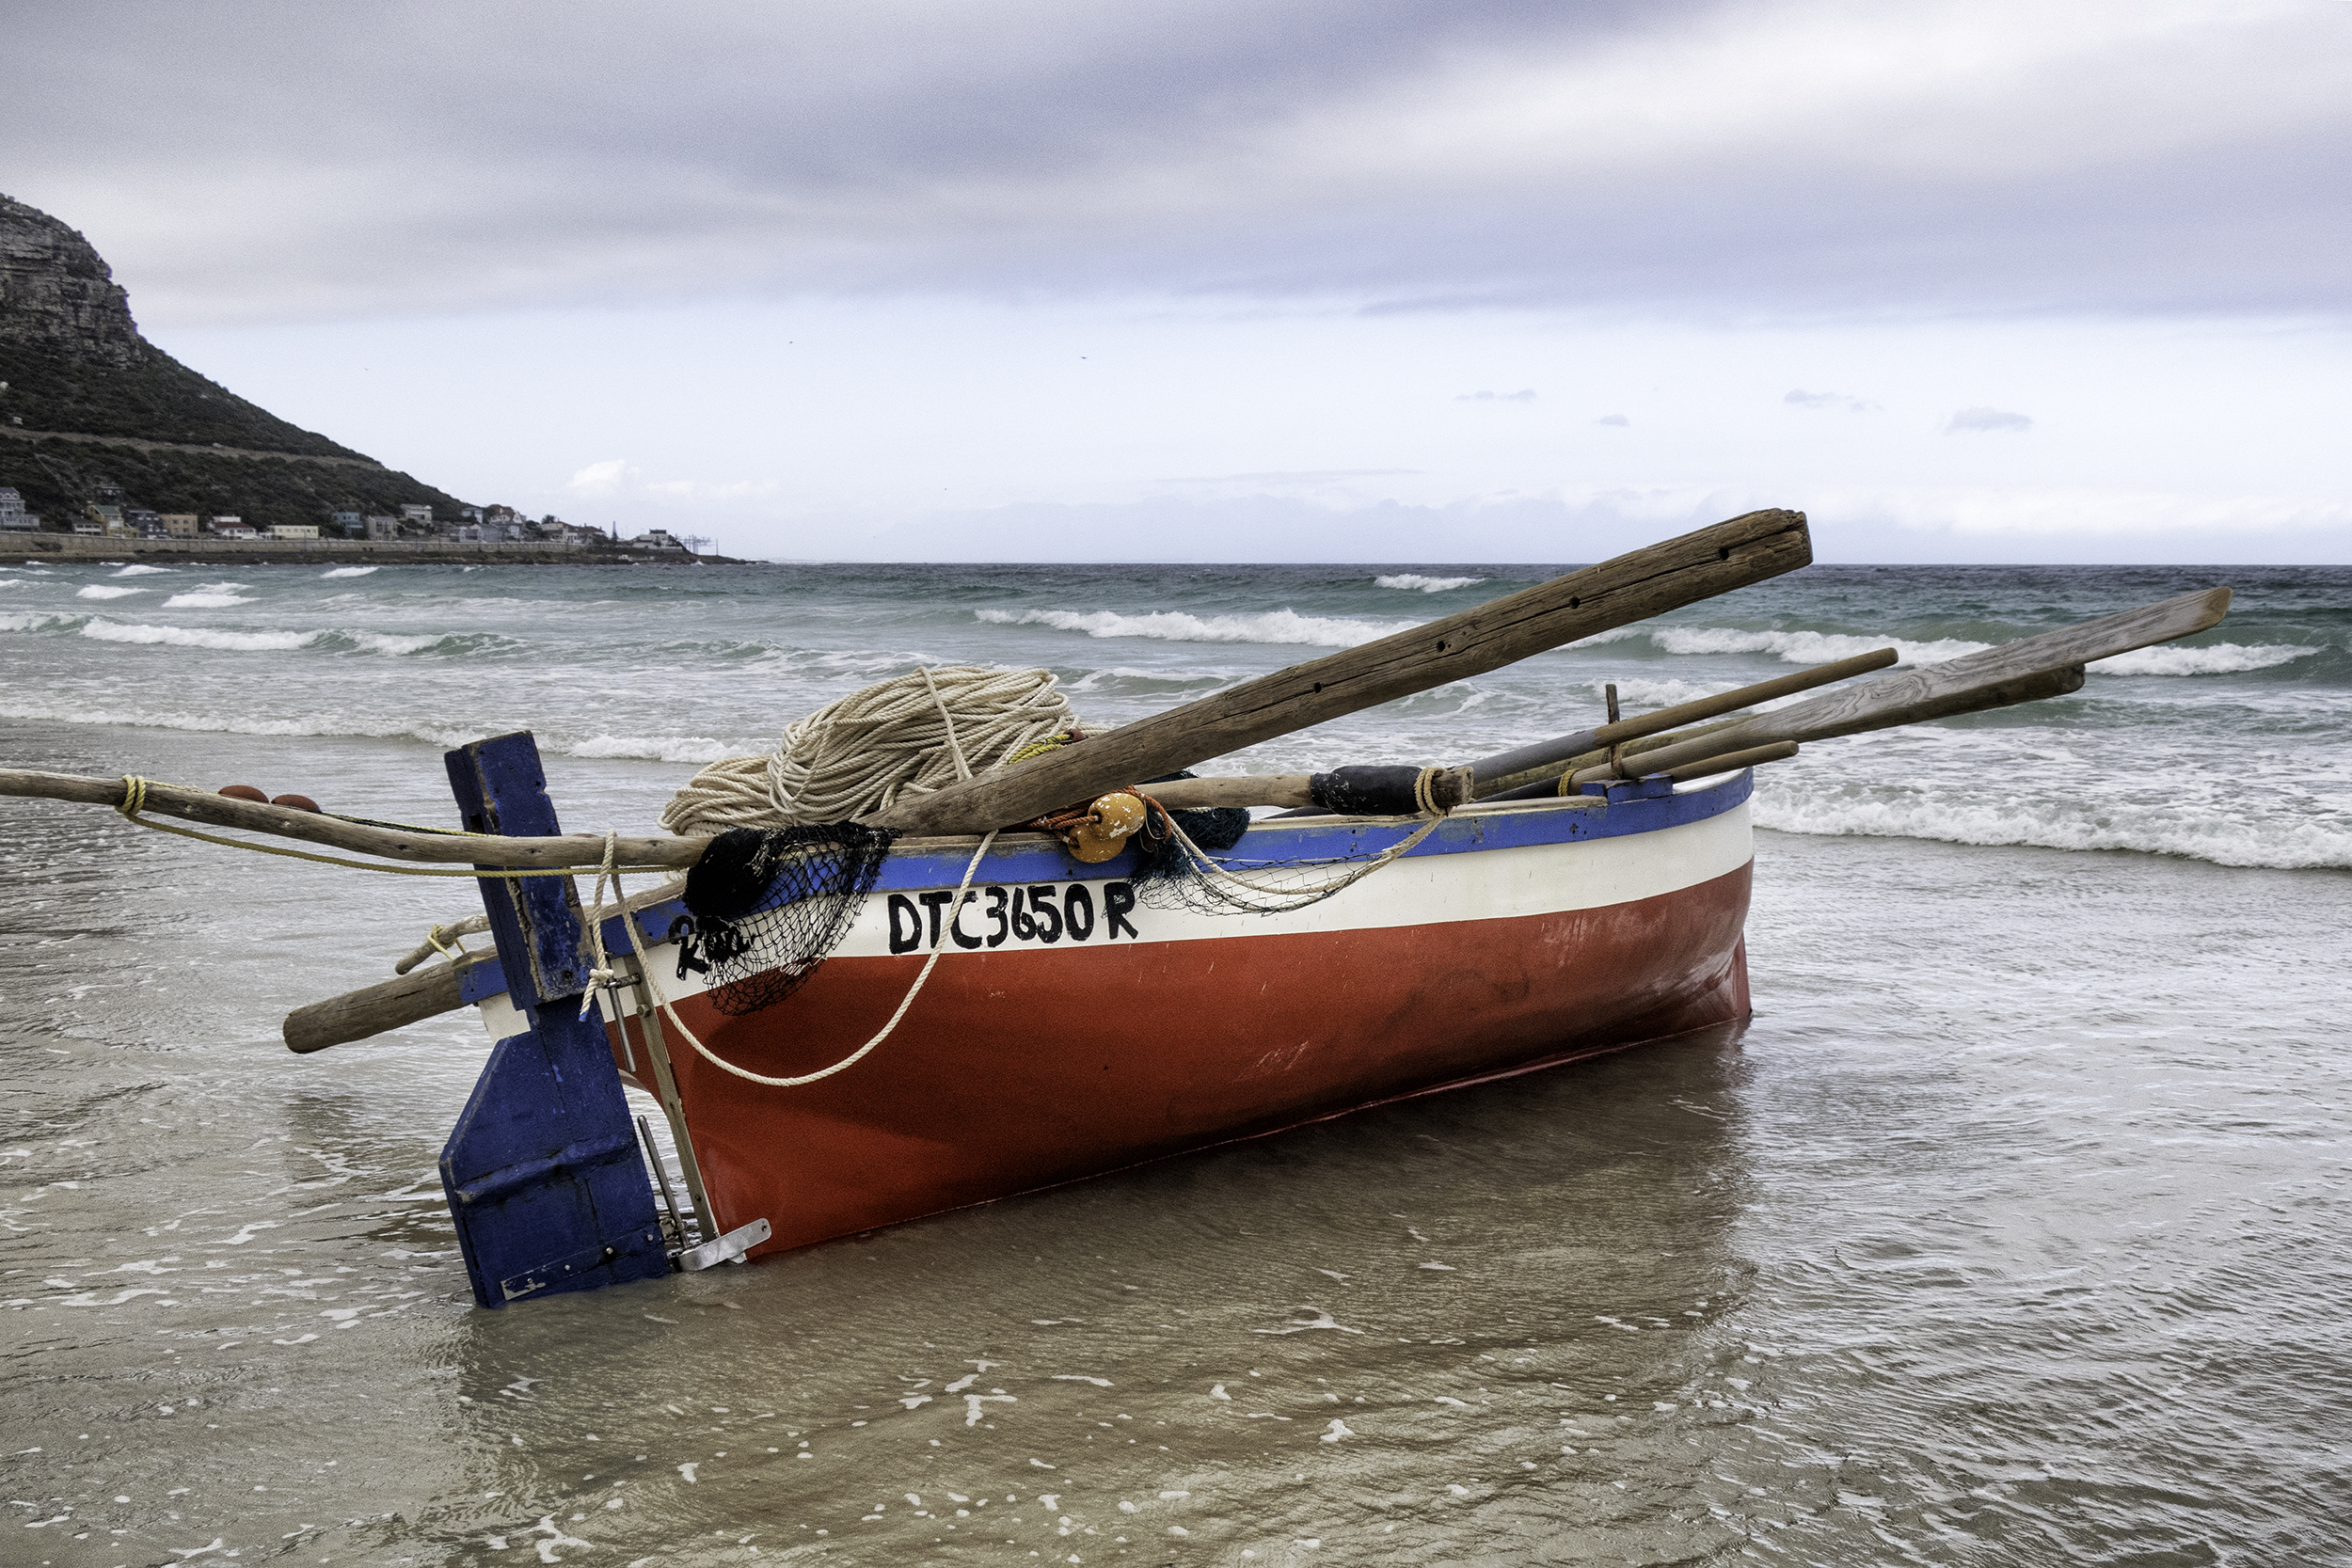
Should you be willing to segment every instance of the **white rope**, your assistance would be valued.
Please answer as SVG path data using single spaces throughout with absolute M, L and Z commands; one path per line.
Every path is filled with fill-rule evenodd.
M 606 835 L 605 853 L 596 879 L 588 923 L 588 932 L 595 958 L 582 996 L 579 1017 L 585 1019 L 594 1006 L 597 990 L 611 986 L 617 977 L 611 965 L 602 936 L 605 888 L 609 878 L 616 899 L 623 904 L 624 920 L 634 934 L 635 922 L 628 917 L 616 859 L 617 832 L 609 830 Z
M 911 987 L 882 1028 L 850 1055 L 816 1072 L 783 1078 L 754 1073 L 718 1056 L 691 1030 L 660 990 L 635 917 L 624 917 L 624 924 L 638 959 L 640 974 L 650 999 L 697 1053 L 715 1067 L 741 1080 L 767 1086 L 796 1087 L 818 1082 L 854 1066 L 892 1035 L 924 988 L 935 964 L 946 950 L 941 946 L 964 904 L 976 871 L 996 834 L 993 830 L 979 840 L 949 907 L 952 911 Z M 596 953 L 601 965 L 604 957 L 600 932 L 602 876 L 598 882 Z M 617 870 L 613 878 L 616 895 L 620 888 Z
M 942 666 L 876 684 L 828 705 L 786 728 L 772 754 L 723 759 L 706 768 L 681 789 L 661 814 L 662 826 L 681 834 L 709 834 L 736 827 L 778 827 L 854 820 L 887 809 L 901 797 L 929 793 L 1009 761 L 1025 746 L 1077 726 L 1078 721 L 1049 670 L 1005 671 L 975 666 Z

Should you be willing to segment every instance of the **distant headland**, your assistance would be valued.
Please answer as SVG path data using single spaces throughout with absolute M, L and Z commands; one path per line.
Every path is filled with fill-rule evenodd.
M 145 560 L 505 563 L 695 562 L 707 542 L 655 531 L 629 540 L 548 515 L 533 520 L 502 504 L 472 504 L 277 417 L 187 368 L 143 339 L 108 265 L 79 232 L 35 208 L 0 194 L 0 551 L 63 560 L 117 556 Z

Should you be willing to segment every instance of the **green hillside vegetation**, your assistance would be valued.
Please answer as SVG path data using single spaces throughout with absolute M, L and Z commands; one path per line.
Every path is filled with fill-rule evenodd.
M 232 514 L 262 529 L 278 525 L 326 525 L 334 510 L 392 515 L 403 503 L 431 504 L 440 518 L 453 519 L 465 502 L 396 470 L 273 458 L 259 458 L 43 440 L 0 439 L 0 485 L 12 485 L 23 494 L 25 506 L 53 528 L 82 515 L 85 502 L 103 482 L 121 486 L 127 506 L 150 508 L 159 513 Z
M 363 456 L 317 434 L 306 431 L 235 395 L 150 345 L 128 366 L 76 358 L 50 344 L 18 341 L 0 344 L 0 380 L 8 384 L 0 396 L 0 414 L 31 431 L 55 431 L 346 457 Z

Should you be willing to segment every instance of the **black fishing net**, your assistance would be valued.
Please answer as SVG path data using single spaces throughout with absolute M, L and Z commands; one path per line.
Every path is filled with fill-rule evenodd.
M 872 890 L 896 835 L 894 831 L 845 823 L 771 830 L 738 828 L 717 835 L 687 876 L 683 896 L 691 920 L 690 943 L 709 970 L 709 1001 L 723 1013 L 741 1017 L 780 1004 L 803 983 L 845 934 L 864 896 Z
M 1136 863 L 1129 879 L 1140 897 L 1155 907 L 1170 907 L 1191 903 L 1184 892 L 1200 879 L 1198 869 L 1173 835 L 1168 832 L 1157 810 L 1148 813 L 1144 827 L 1128 840 Z M 1236 845 L 1250 826 L 1250 814 L 1243 808 L 1204 808 L 1168 813 L 1190 839 L 1204 851 L 1223 851 Z M 1196 777 L 1192 771 L 1183 771 L 1150 780 L 1140 787 L 1148 792 L 1152 784 Z

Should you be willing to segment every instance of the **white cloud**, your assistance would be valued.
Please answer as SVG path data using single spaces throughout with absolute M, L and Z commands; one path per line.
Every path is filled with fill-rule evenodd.
M 566 484 L 566 489 L 576 496 L 585 499 L 606 498 L 615 494 L 634 473 L 625 459 L 616 458 L 591 464 L 575 472 Z

